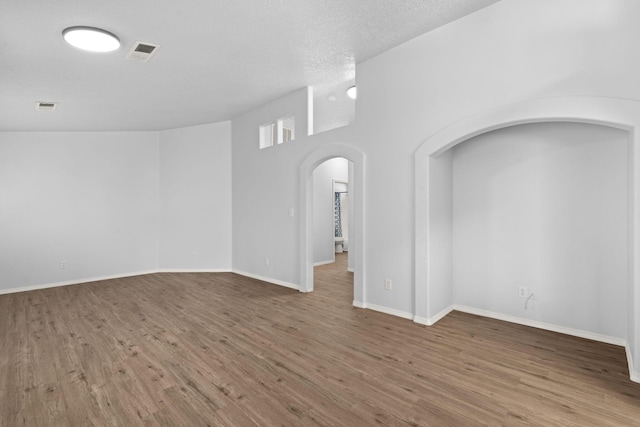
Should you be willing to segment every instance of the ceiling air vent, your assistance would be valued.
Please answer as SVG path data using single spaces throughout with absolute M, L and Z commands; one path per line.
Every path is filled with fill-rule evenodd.
M 53 111 L 57 108 L 57 103 L 55 102 L 49 102 L 38 101 L 36 104 L 35 109 L 39 111 Z
M 148 62 L 153 55 L 155 54 L 159 47 L 159 45 L 143 42 L 137 41 L 130 50 L 127 54 L 125 58 L 131 60 L 142 62 Z

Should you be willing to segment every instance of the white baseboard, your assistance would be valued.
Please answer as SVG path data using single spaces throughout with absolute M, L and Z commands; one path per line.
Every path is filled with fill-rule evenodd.
M 299 285 L 288 282 L 278 280 L 246 272 L 239 270 L 233 269 L 232 272 L 236 274 L 255 279 L 265 282 L 297 290 L 301 290 L 300 289 Z
M 368 309 L 399 317 L 406 319 L 413 319 L 413 315 L 410 313 L 386 307 L 368 303 L 356 302 L 354 300 L 353 305 L 357 307 L 362 308 Z
M 415 323 L 422 324 L 428 326 L 432 326 L 440 320 L 451 312 L 454 308 L 453 305 L 446 308 L 436 315 L 429 318 L 425 318 L 417 316 L 412 317 Z
M 313 264 L 314 267 L 335 263 L 335 260 L 328 260 L 324 261 L 320 261 Z
M 452 309 L 467 313 L 509 322 L 537 328 L 564 334 L 606 343 L 621 346 L 626 346 L 626 340 L 622 338 L 614 337 L 587 331 L 566 327 L 551 324 L 529 319 L 483 310 L 461 305 L 454 305 Z
M 431 326 L 433 325 L 428 318 L 426 318 L 418 316 L 414 316 L 413 319 L 414 322 L 422 325 Z
M 630 373 L 630 377 L 631 381 L 638 383 L 640 383 L 640 372 L 635 371 L 634 368 L 634 364 L 630 347 L 629 348 L 628 342 L 625 346 L 626 355 L 628 363 L 628 368 Z
M 417 323 L 431 326 L 454 310 L 466 313 L 522 325 L 578 337 L 606 343 L 625 347 L 627 350 L 627 356 L 631 364 L 630 350 L 625 339 L 567 327 L 560 326 L 529 319 L 503 314 L 461 305 L 454 304 L 431 318 L 414 317 L 414 321 Z
M 431 318 L 414 317 L 414 322 L 430 326 L 434 325 L 435 323 L 454 310 L 462 312 L 509 322 L 551 331 L 564 334 L 606 343 L 621 346 L 625 348 L 629 371 L 631 380 L 640 384 L 640 372 L 635 372 L 631 350 L 626 340 L 622 338 L 614 337 L 582 330 L 554 325 L 529 319 L 517 317 L 461 305 L 454 304 Z
M 348 266 L 347 271 L 352 273 L 354 272 L 354 268 L 350 267 L 349 268 Z
M 26 286 L 7 289 L 0 289 L 0 295 L 20 292 L 24 292 L 64 286 L 88 283 L 99 281 L 116 279 L 156 273 L 159 271 L 155 270 L 149 270 L 147 271 L 143 271 L 120 274 L 92 277 L 58 282 L 43 284 Z
M 226 273 L 233 271 L 230 269 L 178 269 L 164 268 L 162 269 L 158 269 L 155 273 Z
M 64 286 L 88 283 L 99 281 L 117 279 L 137 276 L 149 274 L 164 273 L 226 273 L 231 272 L 256 279 L 266 282 L 298 290 L 300 286 L 290 283 L 248 273 L 236 270 L 226 269 L 177 269 L 165 268 L 159 269 L 119 274 L 85 278 L 66 281 L 43 284 L 26 286 L 7 289 L 0 289 L 0 295 L 20 292 L 24 292 Z

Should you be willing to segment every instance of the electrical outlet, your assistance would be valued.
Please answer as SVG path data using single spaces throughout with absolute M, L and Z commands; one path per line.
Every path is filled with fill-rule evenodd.
M 269 266 L 270 265 L 270 261 L 268 257 L 265 257 L 264 261 L 266 266 Z
M 392 283 L 391 279 L 385 279 L 384 286 L 385 286 L 385 290 L 392 290 Z
M 294 215 L 294 208 L 290 208 L 289 211 L 289 217 L 292 217 L 293 219 Z
M 192 252 L 193 259 L 198 259 L 198 254 L 195 250 L 194 252 Z
M 527 288 L 523 286 L 519 286 L 518 289 L 518 294 L 520 298 L 527 298 L 528 296 L 528 292 Z
M 67 261 L 65 260 L 64 260 L 60 262 L 60 269 L 66 269 L 67 265 Z

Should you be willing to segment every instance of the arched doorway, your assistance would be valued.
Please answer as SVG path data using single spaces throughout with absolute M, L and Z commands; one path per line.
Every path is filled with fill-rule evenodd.
M 354 282 L 354 306 L 363 307 L 366 302 L 364 286 L 364 224 L 365 220 L 364 209 L 364 153 L 349 145 L 335 143 L 324 145 L 312 152 L 300 165 L 299 172 L 300 193 L 299 197 L 300 269 L 300 292 L 313 292 L 313 172 L 315 168 L 326 160 L 337 157 L 342 157 L 353 163 L 353 208 L 353 240 L 350 244 L 353 258 Z

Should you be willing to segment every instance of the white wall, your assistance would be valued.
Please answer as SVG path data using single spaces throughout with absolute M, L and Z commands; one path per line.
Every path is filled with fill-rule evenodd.
M 307 137 L 307 89 L 302 89 L 232 120 L 233 251 L 233 270 L 254 275 L 296 287 L 300 282 L 298 196 L 299 186 L 298 177 L 300 165 L 310 152 L 325 144 L 332 142 L 346 142 L 352 140 L 353 127 L 344 127 Z M 295 115 L 296 125 L 296 140 L 259 150 L 258 129 L 259 125 L 290 115 Z M 291 209 L 295 216 L 289 216 Z
M 314 263 L 325 263 L 334 261 L 334 234 L 333 201 L 333 180 L 348 181 L 348 175 L 349 163 L 347 159 L 341 158 L 334 158 L 324 162 L 315 169 L 313 173 L 314 190 L 313 191 L 313 218 L 314 240 L 313 244 L 314 250 Z
M 225 122 L 160 132 L 0 132 L 0 292 L 4 290 L 156 271 L 160 268 L 174 270 L 231 270 L 231 123 Z M 61 268 L 61 261 L 66 261 L 66 268 Z
M 337 142 L 352 145 L 366 154 L 365 258 L 366 301 L 402 313 L 413 313 L 413 154 L 425 139 L 452 123 L 473 114 L 515 101 L 540 97 L 588 95 L 640 98 L 640 88 L 634 83 L 640 71 L 640 57 L 626 53 L 635 50 L 640 31 L 633 18 L 640 13 L 640 3 L 628 0 L 541 0 L 534 2 L 523 0 L 510 0 L 500 2 L 401 45 L 358 65 L 358 95 L 355 125 L 299 139 L 292 143 L 264 150 L 257 149 L 257 125 L 294 112 L 299 117 L 306 118 L 306 91 L 302 90 L 233 120 L 234 268 L 297 284 L 299 275 L 297 244 L 299 236 L 296 219 L 287 217 L 287 210 L 298 205 L 296 170 L 305 157 L 324 143 Z M 384 290 L 384 278 L 393 279 L 393 291 Z M 264 257 L 277 257 L 276 264 L 265 266 Z
M 354 237 L 354 233 L 355 227 L 353 226 L 355 218 L 354 214 L 355 208 L 355 199 L 354 170 L 354 166 L 353 162 L 348 162 L 348 193 L 350 196 L 348 199 L 348 214 L 347 219 L 349 226 L 347 236 L 349 242 L 353 242 Z M 354 272 L 354 259 L 355 257 L 353 253 L 352 247 L 348 247 L 348 271 Z
M 413 260 L 414 152 L 428 137 L 472 115 L 515 102 L 539 98 L 596 96 L 640 100 L 640 56 L 628 54 L 637 50 L 640 31 L 636 17 L 640 15 L 640 1 L 625 0 L 504 0 L 357 65 L 358 95 L 354 125 L 306 137 L 307 93 L 305 88 L 232 120 L 233 268 L 295 285 L 300 279 L 300 236 L 298 224 L 299 167 L 307 157 L 329 143 L 347 144 L 364 154 L 364 192 L 364 245 L 363 301 L 409 317 L 415 308 Z M 0 237 L 1 286 L 8 287 L 157 268 L 157 233 L 149 230 L 158 222 L 158 133 L 57 133 L 35 134 L 6 133 L 0 135 Z M 258 125 L 296 114 L 296 141 L 263 150 L 258 149 Z M 191 267 L 182 256 L 201 241 L 192 235 L 174 254 L 166 244 L 168 265 Z M 172 216 L 186 180 L 167 191 L 166 221 Z M 183 167 L 170 164 L 171 155 L 165 155 L 163 169 L 179 176 Z M 182 133 L 164 135 L 169 149 Z M 67 271 L 58 269 L 62 255 L 70 262 Z M 393 291 L 384 290 L 384 278 L 393 279 Z M 175 235 L 163 237 L 169 242 L 180 237 Z M 178 213 L 181 221 L 190 214 Z
M 429 279 L 429 307 L 430 317 L 436 316 L 451 306 L 453 302 L 453 197 L 453 158 L 452 151 L 447 151 L 439 156 L 430 158 L 431 172 L 429 179 L 429 190 L 430 198 L 428 222 L 433 225 L 428 240 L 429 245 L 430 261 L 428 268 Z
M 231 270 L 231 122 L 221 122 L 160 132 L 159 141 L 160 212 L 159 241 L 159 265 L 161 269 L 182 270 Z
M 545 97 L 590 95 L 640 99 L 640 87 L 634 82 L 640 70 L 640 57 L 625 53 L 636 49 L 640 31 L 633 18 L 640 13 L 640 2 L 621 0 L 606 1 L 598 0 L 509 0 L 499 2 L 466 17 L 412 40 L 358 65 L 358 99 L 356 105 L 356 145 L 365 151 L 367 158 L 366 255 L 367 298 L 369 302 L 409 313 L 414 310 L 413 269 L 413 155 L 424 140 L 450 125 L 469 116 L 521 100 Z M 394 288 L 391 292 L 383 290 L 384 277 L 393 279 Z M 398 223 L 399 227 L 389 228 L 389 223 Z
M 546 123 L 511 127 L 480 135 L 453 148 L 453 286 L 455 303 L 465 306 L 624 339 L 626 335 L 627 250 L 627 133 L 613 128 L 573 123 Z M 530 301 L 525 311 L 525 299 L 518 297 L 518 286 L 533 288 L 536 301 Z
M 357 65 L 358 93 L 355 125 L 307 137 L 298 138 L 292 143 L 264 150 L 257 149 L 257 126 L 294 111 L 297 117 L 306 117 L 306 91 L 297 92 L 233 120 L 234 268 L 294 284 L 299 282 L 299 256 L 297 219 L 288 217 L 288 209 L 299 205 L 296 171 L 305 158 L 324 144 L 335 142 L 351 145 L 365 154 L 364 254 L 366 302 L 399 314 L 411 315 L 415 308 L 413 260 L 414 153 L 428 137 L 466 117 L 517 101 L 546 97 L 591 95 L 640 99 L 640 87 L 635 83 L 640 70 L 640 57 L 627 54 L 636 49 L 640 31 L 633 18 L 640 14 L 640 2 L 628 0 L 506 0 L 498 3 L 410 41 Z M 393 291 L 384 290 L 385 278 L 393 279 Z M 268 267 L 264 262 L 265 256 L 274 261 Z
M 157 133 L 132 132 L 2 132 L 0 138 L 0 290 L 151 270 L 157 267 L 158 180 L 157 167 Z M 61 261 L 67 261 L 66 269 L 60 269 Z

